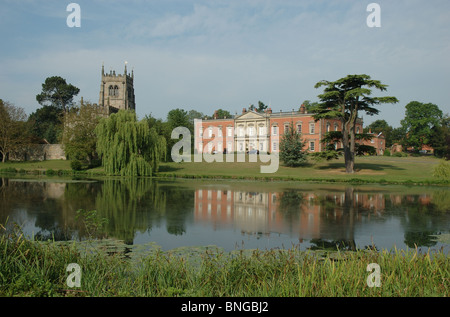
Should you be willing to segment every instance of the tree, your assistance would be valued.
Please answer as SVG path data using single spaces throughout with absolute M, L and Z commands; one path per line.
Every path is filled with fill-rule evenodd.
M 57 76 L 51 76 L 53 77 L 48 77 L 42 85 L 42 92 L 35 97 L 38 103 L 42 105 L 47 105 L 49 104 L 56 107 L 60 109 L 65 113 L 68 109 L 73 103 L 73 97 L 79 93 L 79 88 L 67 83 L 66 80 L 61 77 Z
M 101 119 L 95 130 L 97 137 L 97 151 L 102 159 L 102 164 L 107 174 L 111 175 L 134 176 L 151 176 L 158 170 L 159 164 L 162 159 L 166 154 L 166 141 L 164 137 L 157 134 L 155 129 L 150 129 L 146 121 L 137 121 L 135 111 L 119 110 L 119 112 L 111 115 L 110 117 Z
M 226 110 L 220 109 L 218 109 L 217 112 L 217 119 L 232 118 L 232 116 L 230 112 Z
M 64 129 L 62 141 L 65 152 L 69 159 L 85 164 L 89 167 L 93 166 L 93 160 L 97 157 L 96 148 L 97 137 L 95 133 L 95 129 L 101 118 L 102 111 L 99 106 L 88 103 L 81 103 L 78 107 L 74 107 L 66 113 L 64 123 Z
M 32 133 L 34 137 L 40 139 L 44 139 L 51 144 L 55 144 L 60 142 L 61 137 L 63 129 L 62 121 L 63 117 L 63 113 L 61 109 L 57 108 L 56 106 L 48 105 L 38 109 L 30 115 L 28 120 L 30 124 Z
M 377 80 L 373 80 L 367 75 L 363 74 L 361 75 L 350 75 L 332 82 L 324 80 L 317 83 L 314 88 L 325 86 L 324 92 L 319 95 L 320 103 L 312 109 L 315 120 L 338 118 L 342 123 L 342 139 L 345 163 L 346 173 L 353 173 L 354 169 L 356 134 L 355 129 L 359 111 L 363 111 L 368 115 L 374 115 L 380 112 L 373 106 L 385 103 L 398 103 L 397 98 L 388 96 L 384 97 L 371 97 L 372 92 L 370 88 L 375 88 L 381 91 L 386 91 L 388 87 Z
M 280 142 L 280 158 L 284 163 L 284 165 L 291 167 L 295 167 L 300 166 L 306 163 L 307 159 L 306 154 L 303 149 L 305 145 L 305 141 L 302 141 L 301 136 L 298 132 L 294 127 L 293 123 L 291 122 L 288 128 L 283 135 Z
M 430 139 L 430 145 L 434 150 L 434 155 L 438 157 L 445 158 L 448 160 L 450 159 L 450 117 L 447 113 L 440 121 L 439 125 L 432 127 L 432 133 Z
M 263 103 L 264 102 L 258 101 L 258 107 L 257 111 L 260 112 L 264 112 L 267 108 L 268 106 Z
M 2 155 L 2 162 L 5 162 L 10 154 L 19 150 L 27 144 L 29 140 L 27 131 L 28 130 L 26 121 L 27 117 L 23 108 L 15 106 L 9 102 L 5 102 L 0 99 L 0 152 Z
M 421 150 L 423 145 L 429 145 L 433 132 L 433 128 L 439 126 L 441 120 L 444 115 L 437 105 L 430 103 L 423 103 L 416 101 L 412 101 L 406 105 L 405 117 L 401 122 L 402 127 L 406 132 L 406 136 L 405 145 L 412 147 L 416 150 Z
M 307 100 L 303 101 L 302 105 L 306 106 L 305 107 L 306 112 L 309 113 L 311 112 L 313 108 L 318 106 L 320 104 L 317 102 L 311 102 L 310 100 Z

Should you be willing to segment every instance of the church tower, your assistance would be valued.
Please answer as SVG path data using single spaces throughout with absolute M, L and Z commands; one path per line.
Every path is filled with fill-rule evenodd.
M 136 110 L 134 88 L 134 71 L 132 70 L 131 74 L 127 73 L 127 62 L 125 62 L 124 74 L 116 74 L 116 72 L 111 70 L 108 75 L 104 70 L 104 65 L 102 65 L 101 76 L 101 83 L 99 101 L 99 105 L 105 107 L 107 110 L 108 115 L 117 112 L 121 109 L 128 110 Z

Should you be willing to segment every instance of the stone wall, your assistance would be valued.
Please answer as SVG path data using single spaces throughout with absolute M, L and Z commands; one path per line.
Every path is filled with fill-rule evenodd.
M 56 160 L 66 160 L 66 156 L 62 144 L 33 144 L 16 153 L 9 155 L 9 160 L 14 161 L 33 161 Z

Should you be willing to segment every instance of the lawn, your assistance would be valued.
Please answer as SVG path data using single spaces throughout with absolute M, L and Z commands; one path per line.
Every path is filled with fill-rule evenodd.
M 244 162 L 237 162 L 237 158 L 232 162 L 222 161 L 224 162 L 184 162 L 178 163 L 170 162 L 161 164 L 157 176 L 162 177 L 209 178 L 244 179 L 279 180 L 320 181 L 348 182 L 353 181 L 383 183 L 444 183 L 433 177 L 433 169 L 441 160 L 429 156 L 409 157 L 364 156 L 356 158 L 355 167 L 355 173 L 351 174 L 345 173 L 344 158 L 316 163 L 312 161 L 305 166 L 293 168 L 283 166 L 280 161 L 278 170 L 274 173 L 263 174 L 260 169 L 263 164 L 267 166 L 271 163 L 262 163 L 259 159 L 255 162 L 249 162 L 248 156 Z M 39 162 L 12 162 L 0 163 L 0 172 L 14 169 L 23 172 L 31 172 L 43 174 L 50 169 L 55 175 L 58 171 L 71 172 L 70 161 L 56 160 Z M 102 175 L 104 170 L 100 167 L 85 171 L 89 175 Z
M 351 174 L 345 173 L 345 167 L 343 158 L 331 161 L 325 161 L 318 163 L 311 162 L 305 166 L 293 168 L 283 166 L 281 162 L 277 173 L 263 174 L 260 171 L 260 166 L 270 164 L 261 162 L 251 163 L 247 161 L 242 163 L 238 162 L 229 162 L 197 163 L 193 162 L 171 163 L 165 163 L 161 164 L 159 176 L 192 177 L 211 177 L 238 178 L 285 179 L 311 181 L 311 180 L 332 181 L 343 181 L 358 180 L 370 182 L 397 182 L 401 183 L 408 182 L 423 182 L 427 183 L 432 182 L 436 182 L 432 175 L 434 166 L 438 164 L 439 160 L 433 157 L 396 157 L 374 156 L 356 157 L 355 173 Z

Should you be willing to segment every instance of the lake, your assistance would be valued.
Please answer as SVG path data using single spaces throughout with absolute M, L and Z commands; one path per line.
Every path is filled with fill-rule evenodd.
M 446 241 L 440 242 L 435 238 L 450 234 L 450 202 L 449 187 L 415 186 L 327 184 L 284 182 L 222 181 L 140 179 L 87 179 L 35 178 L 26 179 L 0 177 L 0 224 L 10 227 L 17 223 L 27 236 L 43 239 L 68 240 L 81 240 L 104 237 L 122 240 L 131 246 L 153 242 L 165 250 L 181 247 L 215 245 L 228 251 L 240 249 L 298 248 L 302 250 L 332 248 L 353 249 L 369 247 L 379 249 L 403 249 L 419 247 L 424 250 L 441 248 L 448 254 L 450 246 Z

